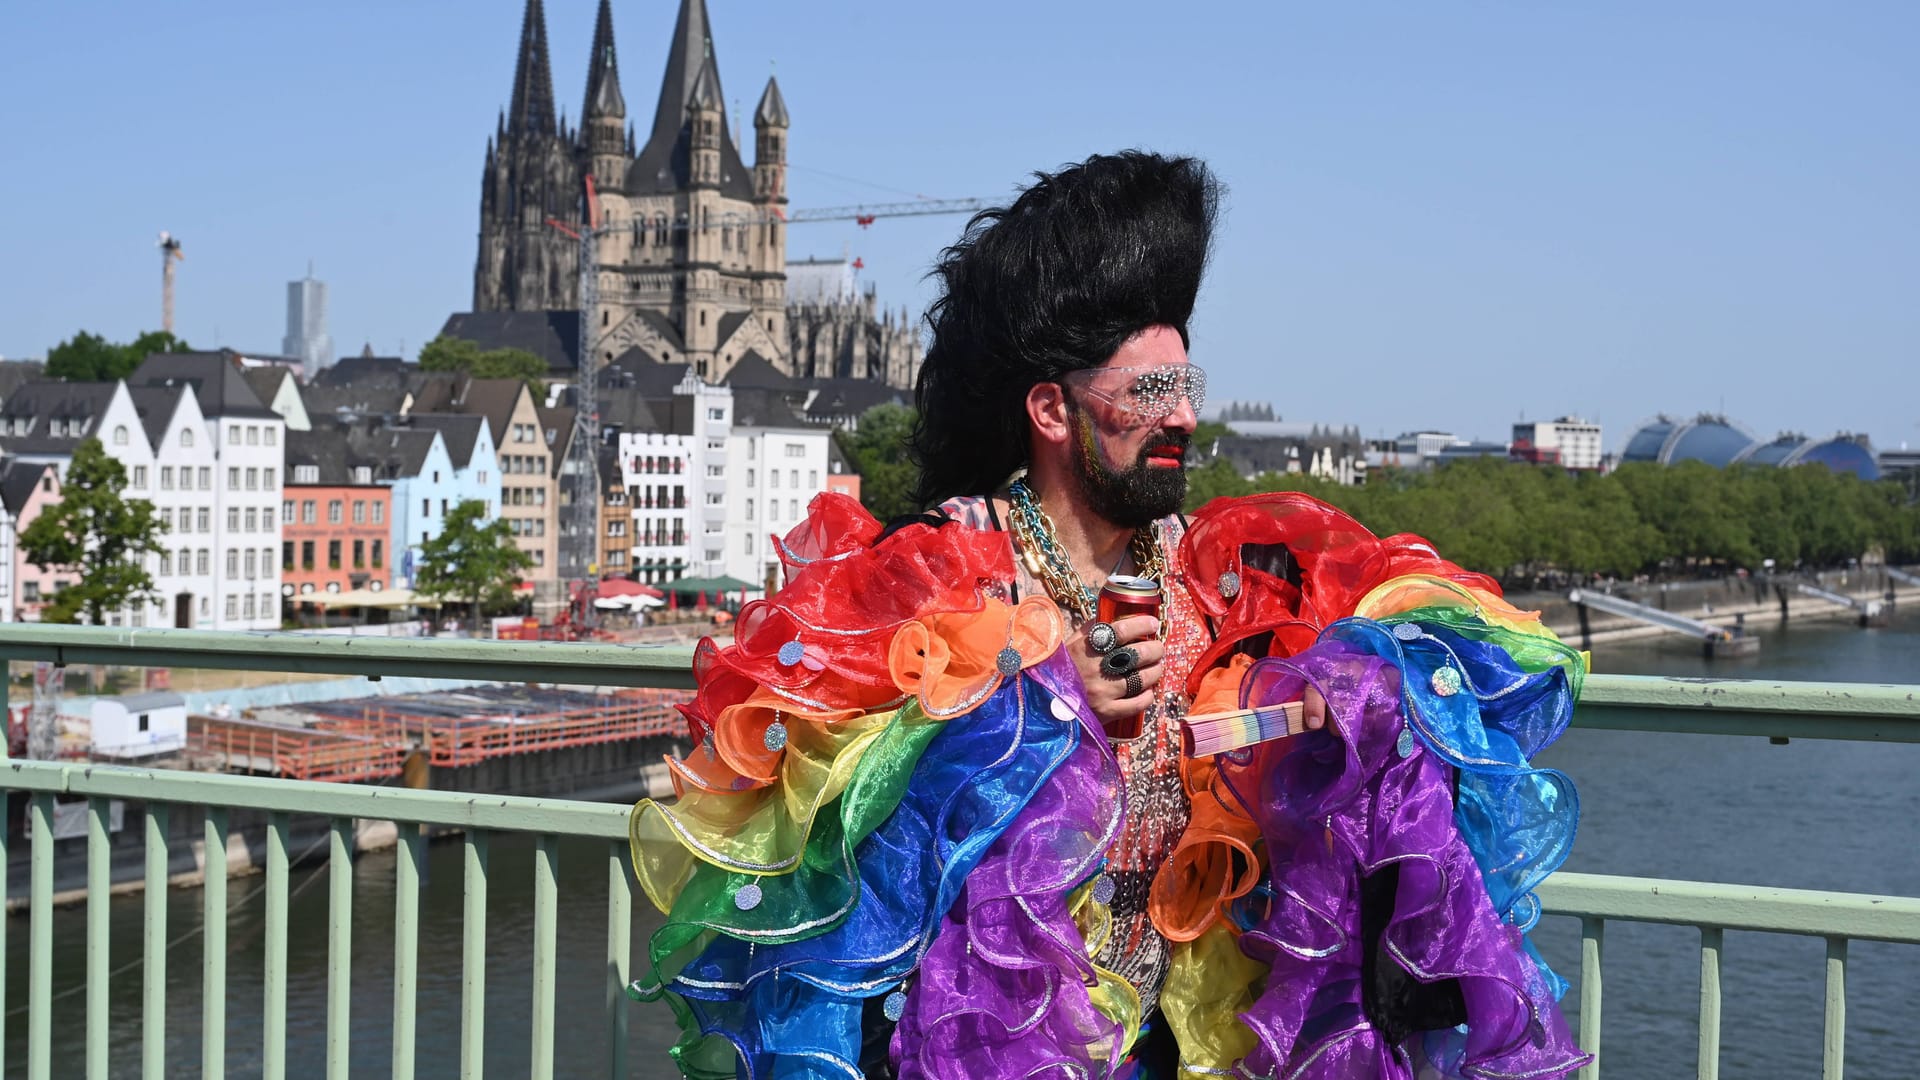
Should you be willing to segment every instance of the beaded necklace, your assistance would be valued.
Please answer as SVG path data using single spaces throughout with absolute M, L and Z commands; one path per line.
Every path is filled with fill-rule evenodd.
M 1010 523 L 1028 569 L 1045 587 L 1055 602 L 1073 614 L 1077 622 L 1091 622 L 1097 615 L 1098 589 L 1086 584 L 1057 541 L 1053 522 L 1023 478 L 1014 481 L 1009 489 Z M 1128 548 L 1139 576 L 1161 581 L 1165 567 L 1163 552 L 1154 529 L 1150 526 L 1136 531 L 1130 540 Z M 1167 624 L 1162 620 L 1162 635 Z

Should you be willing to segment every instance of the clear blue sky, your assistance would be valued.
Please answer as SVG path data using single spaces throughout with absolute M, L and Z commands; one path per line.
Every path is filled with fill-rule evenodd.
M 968 4 L 709 0 L 726 94 L 750 111 L 774 60 L 793 118 L 790 189 L 796 207 L 926 196 L 1006 196 L 1028 171 L 1130 144 L 1204 156 L 1231 188 L 1218 253 L 1195 323 L 1194 356 L 1214 373 L 1215 396 L 1269 399 L 1285 418 L 1359 424 L 1368 435 L 1426 426 L 1501 438 L 1512 420 L 1576 411 L 1606 423 L 1610 448 L 1650 413 L 1722 409 L 1758 432 L 1867 430 L 1882 447 L 1920 439 L 1920 5 L 1903 2 L 1183 3 L 974 0 Z M 81 327 L 122 339 L 159 323 L 157 230 L 183 238 L 177 329 L 195 345 L 278 351 L 287 283 L 312 261 L 331 289 L 331 328 L 340 351 L 415 352 L 451 312 L 469 307 L 483 147 L 511 85 L 521 0 L 276 2 L 8 3 L 0 13 L 0 208 L 0 356 L 35 356 Z M 925 270 L 960 218 L 795 227 L 790 254 L 859 254 L 884 303 L 922 307 Z M 614 0 L 624 90 L 643 133 L 651 114 L 677 0 Z M 577 118 L 596 0 L 547 0 L 556 92 Z

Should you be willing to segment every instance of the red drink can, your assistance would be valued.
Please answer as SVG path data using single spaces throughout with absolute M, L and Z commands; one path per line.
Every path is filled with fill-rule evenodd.
M 1163 596 L 1160 584 L 1154 579 L 1125 575 L 1114 575 L 1109 577 L 1098 595 L 1097 616 L 1099 621 L 1109 623 L 1135 615 L 1149 615 L 1160 618 Z M 1131 717 L 1108 723 L 1106 729 L 1109 738 L 1119 740 L 1139 738 L 1143 731 L 1144 712 Z

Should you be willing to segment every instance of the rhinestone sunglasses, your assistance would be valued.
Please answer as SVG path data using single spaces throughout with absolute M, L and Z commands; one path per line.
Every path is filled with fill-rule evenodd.
M 1190 404 L 1195 415 L 1200 414 L 1205 402 L 1207 380 L 1205 371 L 1197 365 L 1184 363 L 1137 367 L 1109 367 L 1082 369 L 1067 373 L 1060 381 L 1106 403 L 1126 426 L 1137 427 L 1159 424 L 1177 410 L 1183 397 Z

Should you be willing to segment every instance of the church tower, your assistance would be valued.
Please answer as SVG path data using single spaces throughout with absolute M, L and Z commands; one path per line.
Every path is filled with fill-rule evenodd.
M 482 183 L 481 223 L 475 273 L 474 308 L 476 312 L 541 310 L 577 306 L 577 261 L 572 243 L 545 222 L 550 216 L 568 221 L 577 215 L 579 181 L 576 163 L 557 124 L 542 0 L 528 0 L 524 13 L 512 92 L 487 151 Z
M 610 0 L 600 0 L 589 63 L 588 78 L 583 109 L 582 145 L 589 162 L 589 172 L 599 190 L 616 191 L 624 184 L 630 157 L 630 147 L 626 132 L 626 106 L 620 86 L 613 32 Z
M 787 342 L 785 259 L 785 210 L 788 203 L 785 186 L 785 151 L 790 118 L 776 79 L 770 76 L 753 118 L 756 136 L 754 183 L 756 202 L 761 211 L 762 223 L 756 230 L 759 234 L 755 307 L 769 331 L 778 341 Z M 788 374 L 797 373 L 793 357 L 789 354 Z

